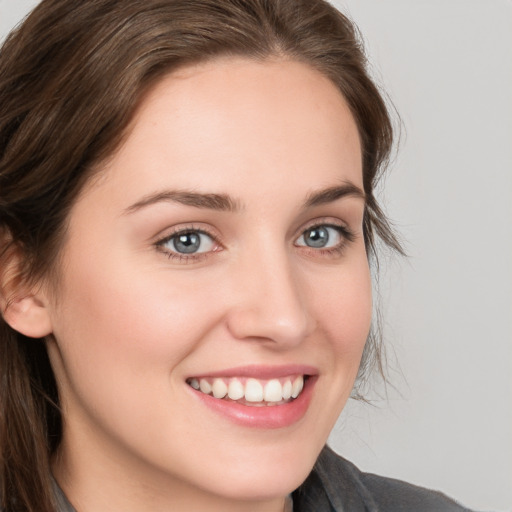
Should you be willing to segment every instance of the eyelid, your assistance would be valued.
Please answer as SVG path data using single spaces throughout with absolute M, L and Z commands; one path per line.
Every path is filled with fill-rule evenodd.
M 170 258 L 176 258 L 182 261 L 186 260 L 191 261 L 206 257 L 212 253 L 217 252 L 223 248 L 223 246 L 220 235 L 213 229 L 209 226 L 202 223 L 191 223 L 187 224 L 178 225 L 163 231 L 164 234 L 157 235 L 153 245 Z M 204 252 L 186 254 L 173 251 L 164 248 L 163 246 L 175 237 L 190 232 L 196 232 L 207 236 L 211 238 L 216 246 L 213 250 Z
M 342 256 L 347 248 L 357 237 L 356 233 L 344 222 L 339 219 L 331 217 L 325 217 L 312 220 L 302 227 L 298 235 L 296 235 L 294 245 L 301 250 L 301 252 L 309 257 L 317 257 L 338 258 Z M 331 247 L 312 247 L 305 244 L 297 244 L 298 240 L 303 237 L 307 231 L 321 227 L 332 228 L 337 230 L 341 239 L 339 243 Z
M 206 234 L 219 243 L 221 243 L 221 236 L 215 229 L 207 224 L 200 222 L 191 222 L 189 223 L 178 224 L 164 229 L 158 234 L 153 237 L 153 242 L 155 245 L 166 241 L 173 237 L 183 233 L 186 233 L 191 231 Z
M 344 236 L 351 241 L 355 238 L 355 234 L 353 230 L 349 227 L 348 223 L 336 218 L 332 217 L 320 217 L 312 220 L 301 226 L 301 227 L 295 235 L 294 239 L 297 239 L 304 234 L 304 232 L 313 228 L 322 227 L 322 226 L 336 228 L 334 229 L 339 229 Z
M 201 222 L 197 223 L 190 223 L 173 226 L 162 231 L 161 234 L 157 235 L 151 244 L 171 259 L 176 259 L 184 263 L 188 262 L 192 262 L 209 257 L 212 254 L 220 251 L 225 248 L 221 236 L 216 229 L 209 225 Z M 294 236 L 294 245 L 305 251 L 316 253 L 317 256 L 322 254 L 331 255 L 341 254 L 348 244 L 355 240 L 356 235 L 347 223 L 338 218 L 332 217 L 322 217 L 311 220 L 302 226 Z M 203 234 L 211 238 L 215 245 L 214 249 L 209 251 L 186 254 L 164 248 L 164 245 L 169 242 L 175 237 L 189 232 L 194 232 Z M 339 231 L 341 239 L 340 243 L 333 247 L 319 248 L 315 248 L 305 245 L 298 245 L 297 242 L 299 238 L 303 237 L 306 231 L 319 227 L 329 227 Z

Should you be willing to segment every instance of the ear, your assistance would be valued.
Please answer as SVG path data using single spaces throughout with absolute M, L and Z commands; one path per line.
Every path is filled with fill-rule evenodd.
M 3 318 L 10 327 L 28 337 L 35 338 L 43 338 L 52 332 L 52 325 L 48 307 L 48 302 L 44 293 L 43 288 L 40 284 L 29 284 L 22 271 L 23 263 L 21 251 L 12 244 L 9 244 L 4 252 L 0 261 L 0 308 Z M 6 241 L 5 235 L 2 239 L 2 243 Z M 1 246 L 6 247 L 5 242 Z

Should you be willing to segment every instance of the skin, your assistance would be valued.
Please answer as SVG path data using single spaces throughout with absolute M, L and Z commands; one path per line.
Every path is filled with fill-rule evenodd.
M 52 331 L 47 347 L 58 382 L 64 413 L 64 438 L 52 470 L 75 507 L 82 512 L 105 511 L 282 511 L 285 496 L 301 484 L 309 473 L 352 389 L 371 321 L 371 286 L 362 230 L 364 199 L 353 195 L 306 208 L 303 203 L 316 191 L 349 183 L 362 189 L 361 151 L 357 127 L 341 94 L 327 78 L 303 64 L 290 61 L 254 61 L 230 58 L 190 67 L 165 77 L 147 95 L 137 113 L 124 144 L 101 169 L 102 177 L 87 184 L 70 213 L 68 232 L 62 250 L 59 284 L 40 292 L 39 301 Z M 241 426 L 204 406 L 187 384 L 188 377 L 246 365 L 308 364 L 319 371 L 310 406 L 302 420 L 284 428 L 270 429 Z M 220 211 L 163 200 L 135 209 L 130 207 L 157 192 L 183 190 L 230 195 L 238 210 Z M 204 229 L 213 236 L 203 238 L 204 252 L 192 258 L 169 257 L 171 242 L 158 245 L 160 240 L 184 228 Z M 314 224 L 335 224 L 353 232 L 352 242 L 333 229 L 330 236 L 339 251 L 304 246 L 303 233 Z

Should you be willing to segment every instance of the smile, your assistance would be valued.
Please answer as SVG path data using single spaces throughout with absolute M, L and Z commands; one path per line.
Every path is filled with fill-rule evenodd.
M 299 397 L 304 388 L 304 384 L 308 377 L 307 375 L 290 375 L 282 378 L 274 378 L 267 380 L 243 377 L 213 378 L 191 378 L 187 380 L 187 384 L 197 391 L 203 394 L 208 395 L 220 400 L 231 401 L 248 406 L 257 406 L 255 407 L 282 405 L 290 402 Z

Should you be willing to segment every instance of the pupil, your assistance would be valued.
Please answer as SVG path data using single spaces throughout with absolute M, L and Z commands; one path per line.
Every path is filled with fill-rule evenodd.
M 176 237 L 173 242 L 174 247 L 177 252 L 184 253 L 192 253 L 196 252 L 199 248 L 200 244 L 200 236 L 195 233 L 183 233 Z
M 328 243 L 329 235 L 327 229 L 323 228 L 313 228 L 307 232 L 305 237 L 305 241 L 308 246 L 316 248 L 323 247 Z

